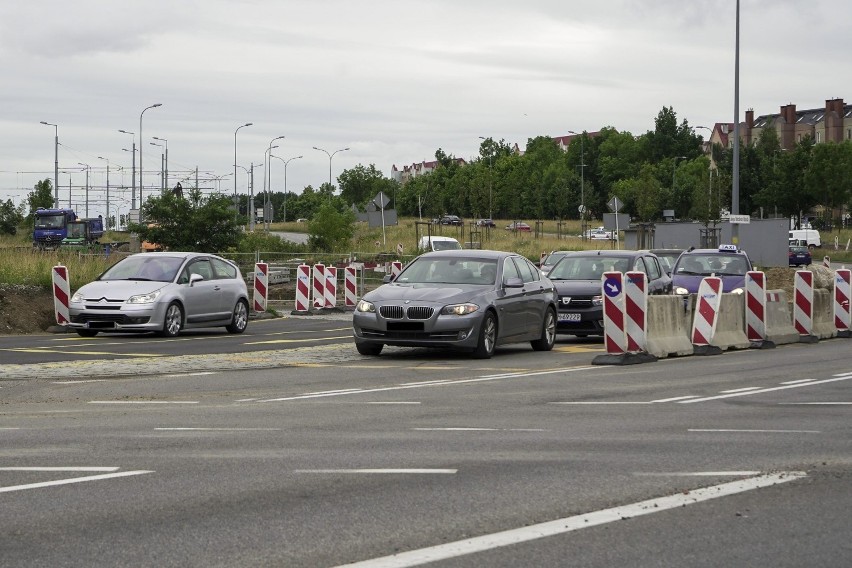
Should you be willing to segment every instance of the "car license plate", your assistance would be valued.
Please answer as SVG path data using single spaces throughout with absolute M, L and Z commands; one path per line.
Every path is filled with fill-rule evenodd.
M 558 321 L 577 322 L 581 321 L 581 313 L 558 313 Z

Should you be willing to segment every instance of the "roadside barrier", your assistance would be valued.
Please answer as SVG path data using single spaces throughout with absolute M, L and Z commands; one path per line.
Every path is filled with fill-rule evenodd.
M 627 341 L 625 327 L 623 283 L 623 274 L 619 272 L 605 272 L 602 276 L 602 289 L 604 328 L 604 338 L 607 355 L 619 355 L 627 352 Z
M 309 311 L 310 283 L 310 267 L 305 264 L 297 266 L 297 283 L 295 301 L 295 313 L 305 313 Z
M 822 265 L 827 268 L 830 268 L 830 262 L 831 264 L 830 257 L 826 255 L 823 259 L 823 263 Z
M 800 341 L 805 342 L 814 342 L 819 340 L 813 333 L 813 305 L 814 299 L 813 276 L 813 272 L 806 270 L 797 270 L 794 279 L 793 326 L 800 335 Z
M 392 261 L 391 264 L 391 271 L 390 271 L 392 279 L 394 280 L 398 277 L 402 270 L 403 264 L 399 261 Z
M 784 290 L 773 290 L 766 292 L 766 313 L 767 339 L 777 345 L 795 343 L 799 341 L 799 332 L 793 327 L 790 307 Z
M 53 266 L 52 273 L 52 277 L 55 319 L 58 325 L 65 325 L 70 322 L 69 308 L 70 292 L 70 284 L 67 267 L 61 265 Z
M 313 267 L 312 287 L 313 291 L 313 306 L 316 308 L 322 308 L 325 304 L 325 265 L 321 264 L 315 264 Z
M 335 308 L 337 303 L 337 268 L 333 266 L 326 266 L 325 271 L 324 308 Z
M 835 325 L 832 308 L 833 302 L 833 293 L 825 289 L 814 289 L 813 312 L 813 323 L 812 331 L 813 335 L 820 339 L 829 339 L 837 336 L 838 331 Z
M 354 309 L 357 303 L 357 268 L 353 266 L 347 266 L 344 270 L 344 304 L 346 308 Z
M 746 334 L 745 313 L 745 294 L 722 293 L 715 332 L 710 344 L 722 350 L 739 349 L 747 349 L 753 346 Z M 768 342 L 766 346 L 759 344 L 754 346 L 764 348 L 770 348 L 771 346 Z
M 265 312 L 267 308 L 268 290 L 268 286 L 269 264 L 262 262 L 255 263 L 253 290 L 254 289 L 253 301 L 254 305 L 254 311 L 259 312 Z
M 722 351 L 718 348 L 712 350 L 711 345 L 718 321 L 718 315 L 721 302 L 722 281 L 717 277 L 705 277 L 699 286 L 697 297 L 697 302 L 693 319 L 692 329 L 690 335 L 695 354 L 717 354 Z
M 617 365 L 635 364 L 656 361 L 657 357 L 646 351 L 647 337 L 647 285 L 646 274 L 639 272 L 629 272 L 625 274 L 615 271 L 603 273 L 601 281 L 603 304 L 604 338 L 607 354 L 594 357 L 591 364 L 598 365 L 608 364 Z
M 627 351 L 632 352 L 646 351 L 647 346 L 646 333 L 646 316 L 648 300 L 647 281 L 646 273 L 640 272 L 626 272 L 625 277 L 625 327 L 627 346 Z
M 852 286 L 849 285 L 852 278 L 852 270 L 843 268 L 835 271 L 834 288 L 834 297 L 833 308 L 834 324 L 840 337 L 850 337 L 850 327 L 852 327 L 852 310 L 850 310 L 850 298 L 852 298 Z
M 758 271 L 747 271 L 745 281 L 745 316 L 746 336 L 748 340 L 762 347 L 769 347 L 769 342 L 767 338 L 766 311 L 766 284 L 765 273 Z
M 693 355 L 693 346 L 690 339 L 690 317 L 694 296 L 666 295 L 656 295 L 648 297 L 647 323 L 647 352 L 661 358 L 676 356 Z

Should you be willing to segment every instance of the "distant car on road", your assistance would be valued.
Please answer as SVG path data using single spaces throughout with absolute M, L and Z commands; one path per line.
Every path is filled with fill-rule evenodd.
M 531 232 L 531 226 L 524 222 L 513 222 L 505 227 L 506 230 L 510 231 Z
M 614 240 L 614 233 L 611 231 L 606 229 L 602 226 L 596 228 L 587 230 L 585 235 L 588 240 Z
M 444 225 L 462 225 L 463 223 L 462 219 L 455 215 L 445 215 L 440 218 L 439 224 Z
M 583 337 L 590 335 L 603 335 L 603 306 L 601 278 L 604 272 L 617 272 L 638 271 L 643 272 L 648 276 L 648 294 L 670 294 L 672 287 L 672 282 L 662 269 L 658 258 L 648 251 L 597 250 L 599 251 L 573 251 L 563 256 L 548 273 L 548 278 L 553 282 L 558 294 L 558 311 L 557 332 Z
M 485 227 L 496 228 L 496 224 L 492 219 L 488 218 L 483 218 L 485 219 L 479 219 L 476 223 L 477 226 L 481 227 Z
M 797 267 L 810 265 L 812 262 L 812 254 L 807 246 L 790 246 L 788 255 L 789 261 L 789 266 L 793 266 Z
M 556 297 L 553 285 L 528 259 L 514 253 L 484 250 L 457 250 L 426 253 L 416 258 L 404 268 L 397 278 L 364 295 L 357 305 L 353 317 L 353 332 L 356 349 L 363 355 L 379 355 L 385 345 L 420 347 L 447 348 L 470 351 L 475 358 L 491 358 L 497 345 L 529 341 L 535 351 L 550 351 L 554 345 L 556 330 Z
M 131 255 L 121 260 L 108 269 L 94 281 L 81 287 L 70 299 L 68 327 L 85 337 L 92 337 L 101 332 L 153 332 L 169 337 L 177 336 L 183 329 L 196 328 L 225 327 L 229 333 L 242 333 L 246 329 L 248 321 L 248 296 L 247 287 L 238 267 L 226 259 L 210 254 L 179 252 L 150 252 Z
M 697 293 L 700 283 L 704 277 L 714 275 L 722 278 L 723 292 L 744 293 L 745 273 L 753 269 L 752 263 L 745 252 L 730 244 L 723 244 L 717 249 L 688 249 L 681 254 L 673 268 L 672 279 L 675 294 L 686 294 Z

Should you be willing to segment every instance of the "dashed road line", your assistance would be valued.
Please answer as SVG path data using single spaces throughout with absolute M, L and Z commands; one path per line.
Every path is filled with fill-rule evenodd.
M 0 493 L 18 491 L 39 488 L 43 488 L 63 485 L 102 480 L 154 473 L 154 470 L 139 470 L 132 471 L 108 473 L 99 475 L 86 476 L 26 484 L 4 487 L 0 487 Z

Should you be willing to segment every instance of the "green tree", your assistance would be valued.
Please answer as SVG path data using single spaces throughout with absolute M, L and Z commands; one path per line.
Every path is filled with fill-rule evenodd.
M 31 224 L 34 219 L 34 212 L 39 208 L 52 208 L 54 205 L 54 195 L 52 182 L 49 178 L 35 183 L 34 190 L 27 194 L 27 201 L 29 208 L 29 212 L 26 217 L 26 223 Z
M 320 205 L 314 216 L 308 224 L 308 246 L 311 250 L 327 252 L 345 251 L 350 245 L 355 232 L 355 216 L 351 210 L 339 211 L 332 202 L 326 201 Z
M 371 163 L 368 168 L 360 164 L 353 168 L 343 171 L 338 178 L 341 196 L 347 204 L 354 204 L 362 207 L 370 201 L 382 190 L 390 199 L 395 196 L 398 184 L 395 180 L 387 178 Z
M 8 199 L 4 202 L 0 202 L 0 234 L 4 234 L 13 235 L 17 234 L 18 227 L 22 225 L 24 218 L 22 210 L 23 204 L 16 208 L 12 200 Z
M 825 209 L 824 218 L 825 227 L 832 223 L 832 212 L 837 208 L 848 203 L 850 196 L 849 184 L 852 179 L 852 142 L 845 141 L 841 143 L 830 143 L 817 144 L 813 147 L 810 165 L 805 176 L 805 185 L 810 193 L 816 197 Z
M 147 224 L 131 224 L 130 230 L 138 233 L 141 239 L 157 243 L 168 249 L 203 252 L 225 251 L 236 247 L 241 235 L 239 220 L 234 218 L 231 197 L 221 194 L 205 196 L 196 188 L 191 188 L 186 197 L 181 197 L 169 192 L 147 198 L 141 210 Z

